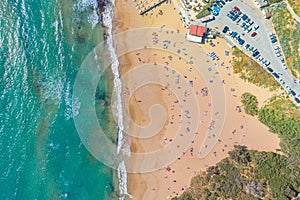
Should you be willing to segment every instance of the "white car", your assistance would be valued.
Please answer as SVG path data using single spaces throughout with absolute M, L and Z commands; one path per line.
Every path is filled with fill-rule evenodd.
M 286 84 L 285 88 L 289 93 L 291 90 L 291 88 L 287 85 Z
M 279 81 L 283 86 L 285 83 L 283 79 L 280 79 Z
M 285 63 L 283 63 L 282 66 L 286 71 L 287 67 Z
M 266 61 L 264 64 L 266 67 L 270 65 L 270 61 Z

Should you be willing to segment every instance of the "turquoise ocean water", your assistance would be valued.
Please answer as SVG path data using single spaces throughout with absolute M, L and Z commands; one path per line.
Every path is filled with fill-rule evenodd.
M 72 87 L 77 71 L 86 55 L 103 39 L 102 35 L 104 30 L 98 22 L 97 13 L 97 3 L 81 0 L 50 0 L 46 1 L 30 0 L 1 0 L 0 5 L 0 199 L 20 199 L 24 200 L 43 199 L 116 199 L 116 173 L 93 158 L 81 143 L 74 124 L 72 109 L 80 108 L 80 102 L 72 102 Z M 114 123 L 105 119 L 111 118 L 109 113 L 110 99 L 108 92 L 112 79 L 111 74 L 107 73 L 106 77 L 100 80 L 96 96 L 99 122 L 110 131 L 115 139 L 117 133 Z

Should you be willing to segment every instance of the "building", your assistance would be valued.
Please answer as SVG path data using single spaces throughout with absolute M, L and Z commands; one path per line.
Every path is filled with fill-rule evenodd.
M 272 15 L 272 13 L 268 10 L 269 9 L 265 7 L 264 9 L 263 7 L 263 11 L 265 15 L 266 20 L 267 19 L 270 19 Z
M 204 37 L 206 33 L 206 30 L 207 28 L 203 26 L 193 25 L 190 26 L 189 34 L 192 35 L 200 37 Z
M 204 39 L 207 33 L 207 28 L 203 26 L 194 25 L 190 25 L 190 28 L 187 35 L 187 40 L 190 41 L 198 43 L 203 43 L 204 41 Z
M 203 23 L 211 21 L 215 19 L 216 18 L 212 15 L 209 15 L 201 19 L 202 24 Z
M 262 9 L 268 6 L 269 5 L 267 0 L 258 0 L 258 6 Z

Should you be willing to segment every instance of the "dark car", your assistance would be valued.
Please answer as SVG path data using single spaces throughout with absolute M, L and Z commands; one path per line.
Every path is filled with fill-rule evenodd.
M 225 5 L 225 2 L 222 0 L 219 1 L 224 5 Z
M 249 17 L 245 14 L 243 14 L 242 19 L 245 20 Z
M 273 73 L 274 77 L 279 78 L 279 75 L 277 73 L 273 72 L 272 75 Z
M 297 96 L 296 95 L 295 91 L 291 90 L 290 92 L 293 96 Z
M 261 53 L 258 51 L 257 51 L 253 53 L 253 57 L 255 57 Z
M 295 98 L 295 102 L 296 100 L 297 104 L 300 104 L 300 99 L 296 97 Z
M 226 25 L 222 31 L 224 33 L 226 33 L 229 29 L 228 25 L 227 27 Z
M 242 45 L 246 42 L 242 39 L 239 39 L 239 44 Z
M 272 73 L 273 71 L 273 69 L 269 67 L 267 67 L 267 70 Z

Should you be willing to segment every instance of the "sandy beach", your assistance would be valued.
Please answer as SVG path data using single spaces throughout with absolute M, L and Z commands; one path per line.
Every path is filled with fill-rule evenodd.
M 251 149 L 266 151 L 276 151 L 279 147 L 279 138 L 274 134 L 269 132 L 267 127 L 261 124 L 256 117 L 246 115 L 241 106 L 240 97 L 245 92 L 249 92 L 257 96 L 260 105 L 275 93 L 245 82 L 233 73 L 231 65 L 232 57 L 231 50 L 224 40 L 219 38 L 213 41 L 217 45 L 213 47 L 208 44 L 200 45 L 205 53 L 214 52 L 219 56 L 220 61 L 213 61 L 204 53 L 199 53 L 199 59 L 204 60 L 200 67 L 208 71 L 217 71 L 216 76 L 221 77 L 226 99 L 225 120 L 220 136 L 216 138 L 217 142 L 209 152 L 201 157 L 198 153 L 207 148 L 205 141 L 207 129 L 213 128 L 211 119 L 217 114 L 213 110 L 211 91 L 207 89 L 207 84 L 221 84 L 216 82 L 207 83 L 195 66 L 171 52 L 147 48 L 129 52 L 119 57 L 120 65 L 120 71 L 123 87 L 123 96 L 124 106 L 128 108 L 128 128 L 127 133 L 132 136 L 130 140 L 131 144 L 130 148 L 131 152 L 140 153 L 155 151 L 163 148 L 172 143 L 177 131 L 184 123 L 191 124 L 197 124 L 197 130 L 193 133 L 193 139 L 188 148 L 177 157 L 175 162 L 157 171 L 146 173 L 129 173 L 128 178 L 128 192 L 132 195 L 132 199 L 140 200 L 167 199 L 181 194 L 189 185 L 191 178 L 196 174 L 226 157 L 235 144 L 245 145 Z M 132 1 L 121 0 L 116 2 L 114 26 L 116 33 L 136 28 L 151 27 L 161 27 L 185 34 L 186 30 L 180 20 L 179 11 L 175 9 L 173 3 L 163 4 L 152 13 L 142 17 L 136 10 Z M 189 102 L 192 97 L 187 95 L 186 99 L 177 94 L 173 81 L 175 74 L 179 74 L 191 87 L 195 94 L 199 109 L 199 118 L 184 119 L 188 114 L 184 103 L 180 104 L 176 101 Z M 162 127 L 156 134 L 150 137 L 141 138 L 142 129 L 147 129 L 147 124 L 156 123 Z M 170 87 L 164 85 L 154 84 L 139 85 L 144 77 L 148 77 L 154 80 L 170 83 Z M 133 70 L 146 64 L 152 65 L 148 71 L 135 70 L 135 73 L 128 73 Z M 159 105 L 165 109 L 165 117 L 163 112 L 153 112 L 155 105 Z M 225 50 L 229 51 L 229 55 L 225 55 Z M 116 43 L 117 52 L 120 44 Z M 200 44 L 194 44 L 198 49 Z M 164 69 L 167 63 L 168 68 Z

